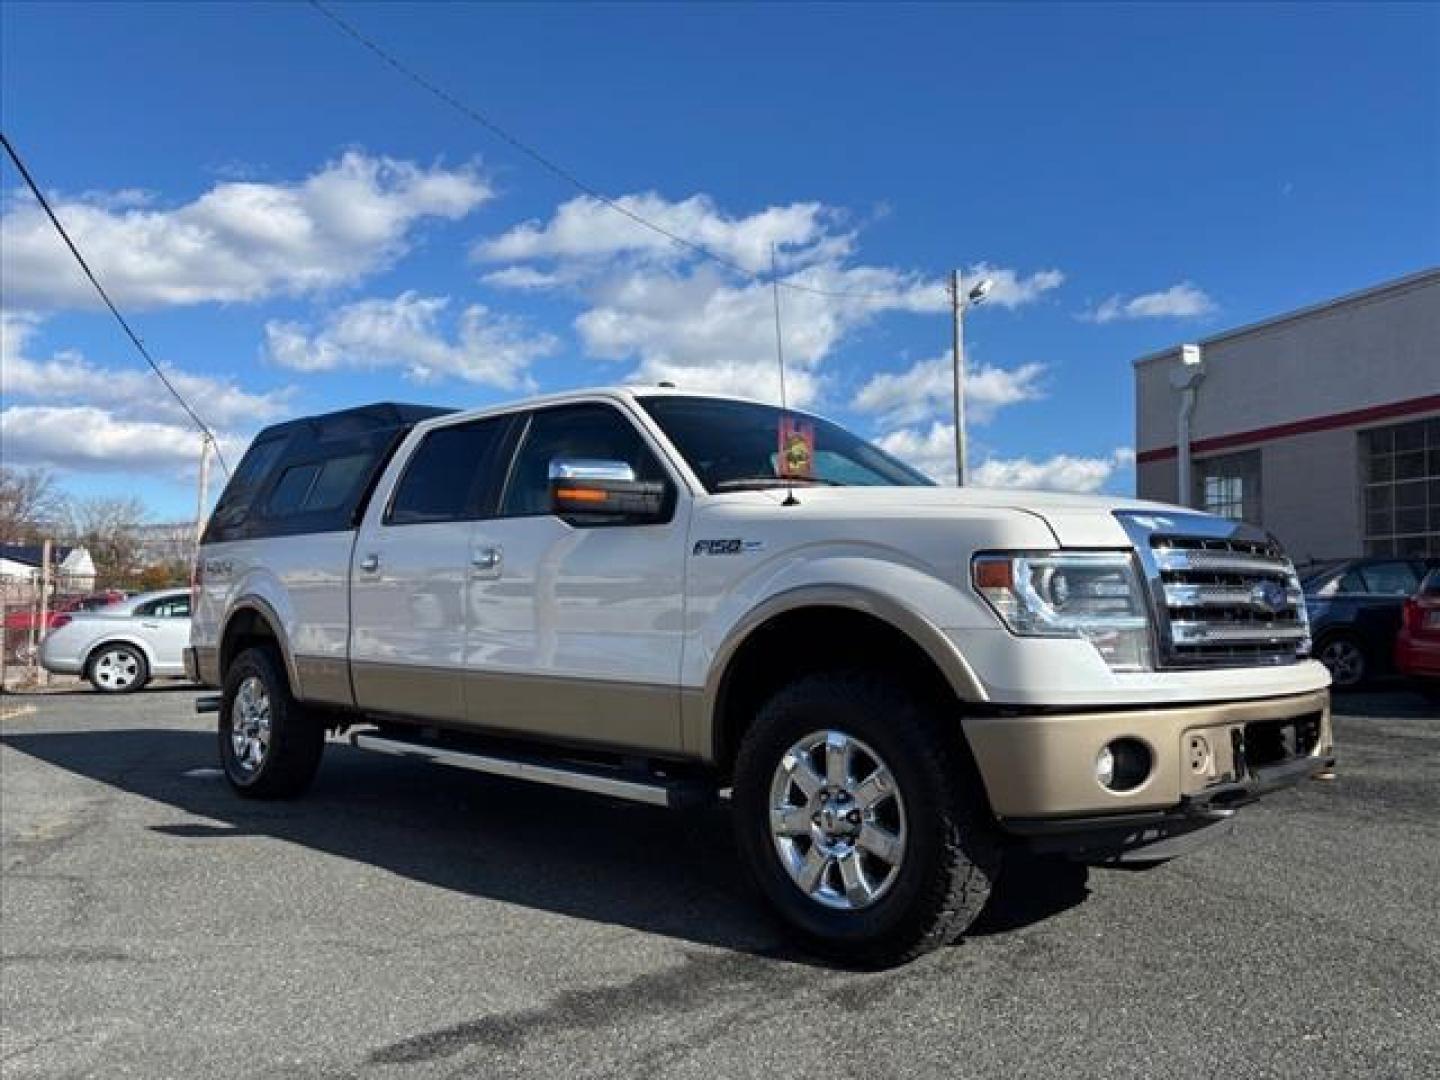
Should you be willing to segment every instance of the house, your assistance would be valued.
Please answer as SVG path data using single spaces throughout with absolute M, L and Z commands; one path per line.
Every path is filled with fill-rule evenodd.
M 39 586 L 43 554 L 42 546 L 4 543 L 0 547 L 0 586 L 8 602 L 24 602 L 32 599 Z M 85 548 L 54 545 L 51 553 L 55 593 L 77 593 L 93 591 L 95 585 L 96 569 L 91 556 Z

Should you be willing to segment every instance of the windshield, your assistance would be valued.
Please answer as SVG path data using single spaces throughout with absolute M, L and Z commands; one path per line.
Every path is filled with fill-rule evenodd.
M 775 487 L 789 482 L 846 486 L 934 486 L 931 480 L 837 425 L 810 415 L 760 404 L 730 400 L 665 395 L 641 398 L 642 404 L 711 493 L 753 487 Z

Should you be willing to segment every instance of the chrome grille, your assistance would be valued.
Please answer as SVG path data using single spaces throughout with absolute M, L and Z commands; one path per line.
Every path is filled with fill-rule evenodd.
M 1292 663 L 1309 651 L 1309 630 L 1301 588 L 1291 562 L 1271 537 L 1251 526 L 1201 514 L 1147 514 L 1125 512 L 1117 515 L 1132 538 L 1149 583 L 1162 667 L 1240 667 Z

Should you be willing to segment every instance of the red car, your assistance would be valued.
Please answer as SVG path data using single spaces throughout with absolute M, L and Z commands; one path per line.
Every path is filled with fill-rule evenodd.
M 111 590 L 57 600 L 49 613 L 45 629 L 54 629 L 57 625 L 69 620 L 69 616 L 78 611 L 92 611 L 127 598 L 126 593 Z M 7 635 L 28 633 L 33 625 L 38 621 L 38 611 L 30 606 L 13 610 L 4 616 L 4 625 Z
M 1397 670 L 1417 680 L 1423 692 L 1440 700 L 1440 570 L 1433 570 L 1425 577 L 1416 593 L 1405 601 L 1402 627 L 1396 638 L 1394 657 Z

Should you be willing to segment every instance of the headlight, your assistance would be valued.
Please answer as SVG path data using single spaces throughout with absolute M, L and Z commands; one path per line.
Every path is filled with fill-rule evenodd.
M 1074 552 L 1047 554 L 993 554 L 976 556 L 972 564 L 973 584 L 1013 633 L 1023 636 L 1080 638 L 1090 641 L 1113 671 L 1143 671 L 1153 667 L 1147 603 L 1133 563 L 1129 554 L 1104 552 Z

